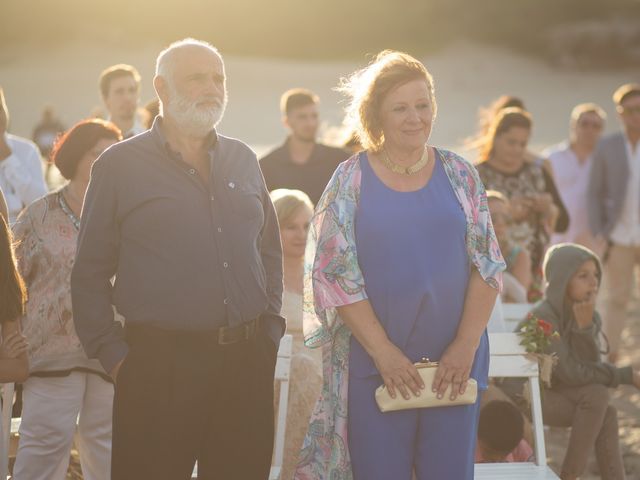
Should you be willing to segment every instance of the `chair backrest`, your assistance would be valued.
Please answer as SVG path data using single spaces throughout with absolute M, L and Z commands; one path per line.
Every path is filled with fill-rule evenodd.
M 520 322 L 526 318 L 527 314 L 531 311 L 535 304 L 525 303 L 503 303 L 502 308 L 503 320 L 509 332 L 514 332 Z
M 2 391 L 2 401 L 0 431 L 0 479 L 5 480 L 8 474 L 9 450 L 9 446 L 11 431 L 11 423 L 13 404 L 14 392 L 15 388 L 13 383 L 6 383 L 1 385 Z
M 520 343 L 520 337 L 515 333 L 493 333 L 489 335 L 490 351 L 490 360 L 489 377 L 527 378 L 529 387 L 531 410 L 535 443 L 536 465 L 547 465 L 540 392 L 538 364 L 536 360 L 527 356 L 524 348 Z
M 275 371 L 275 381 L 280 383 L 280 389 L 278 407 L 276 419 L 274 455 L 272 466 L 272 471 L 277 470 L 279 475 L 279 471 L 282 467 L 285 441 L 287 412 L 288 408 L 289 380 L 291 364 L 293 335 L 287 334 L 282 337 L 280 343 Z

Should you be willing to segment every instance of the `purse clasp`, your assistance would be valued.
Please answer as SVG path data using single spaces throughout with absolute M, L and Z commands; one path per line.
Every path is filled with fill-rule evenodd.
M 439 363 L 437 362 L 432 362 L 426 357 L 422 357 L 422 359 L 414 365 L 418 368 L 429 368 L 438 367 Z

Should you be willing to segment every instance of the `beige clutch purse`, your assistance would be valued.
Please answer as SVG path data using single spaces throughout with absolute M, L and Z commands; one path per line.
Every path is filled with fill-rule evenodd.
M 477 382 L 473 379 L 469 379 L 465 393 L 457 396 L 455 400 L 451 401 L 449 397 L 451 389 L 451 384 L 448 388 L 444 396 L 440 399 L 437 398 L 437 393 L 432 392 L 431 388 L 439 362 L 431 362 L 427 359 L 423 359 L 422 361 L 415 364 L 422 379 L 426 387 L 418 398 L 411 393 L 408 400 L 404 399 L 397 391 L 396 398 L 392 398 L 384 384 L 377 388 L 375 392 L 375 400 L 381 412 L 420 408 L 439 407 L 474 404 L 477 398 Z

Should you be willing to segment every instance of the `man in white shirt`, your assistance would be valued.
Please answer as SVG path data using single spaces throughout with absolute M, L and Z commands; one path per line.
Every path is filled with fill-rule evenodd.
M 40 154 L 36 145 L 29 140 L 7 133 L 9 115 L 2 88 L 0 88 L 0 189 L 3 193 L 6 201 L 8 212 L 8 219 L 10 224 L 14 222 L 21 211 L 32 202 L 47 193 L 47 189 L 44 179 Z
M 146 130 L 138 117 L 137 112 L 140 95 L 140 75 L 135 67 L 124 64 L 118 64 L 107 68 L 101 73 L 99 81 L 100 90 L 104 104 L 109 114 L 109 120 L 117 126 L 121 131 L 124 139 L 134 136 Z
M 587 210 L 587 192 L 593 154 L 603 131 L 606 114 L 602 108 L 592 103 L 585 103 L 575 106 L 571 114 L 570 127 L 570 139 L 544 151 L 542 156 L 548 159 L 561 198 L 568 212 L 570 221 L 567 231 L 563 233 L 554 233 L 551 238 L 551 245 L 566 242 L 572 242 L 581 244 L 602 254 L 604 250 L 604 243 L 597 244 L 590 232 Z
M 604 257 L 604 272 L 606 284 L 604 303 L 604 331 L 609 341 L 609 361 L 616 362 L 619 355 L 619 345 L 627 310 L 635 266 L 640 264 L 640 84 L 625 84 L 617 89 L 613 96 L 624 131 L 604 137 L 596 149 L 591 170 L 588 194 L 588 213 L 591 230 L 597 239 L 608 240 L 610 247 Z

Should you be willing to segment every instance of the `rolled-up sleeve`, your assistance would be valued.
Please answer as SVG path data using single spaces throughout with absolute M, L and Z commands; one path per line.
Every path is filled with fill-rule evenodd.
M 485 188 L 476 169 L 472 165 L 468 164 L 469 173 L 471 180 L 472 221 L 468 225 L 467 239 L 469 254 L 473 263 L 487 284 L 498 290 L 502 291 L 502 273 L 506 268 L 506 264 L 502 255 L 492 223 Z
M 108 150 L 95 163 L 92 169 L 91 179 L 83 207 L 76 258 L 71 277 L 71 288 L 75 328 L 89 358 L 97 358 L 107 372 L 111 372 L 116 365 L 126 356 L 128 349 L 121 323 L 115 320 L 112 302 L 112 285 L 110 280 L 116 272 L 118 261 L 119 229 L 117 219 L 117 181 Z
M 359 197 L 361 178 L 361 170 L 356 156 L 340 165 L 329 182 L 317 206 L 311 222 L 305 255 L 303 318 L 303 327 L 306 345 L 310 347 L 318 347 L 331 340 L 344 324 L 337 313 L 337 307 L 348 305 L 368 299 L 363 275 L 357 259 L 355 232 L 355 218 Z

